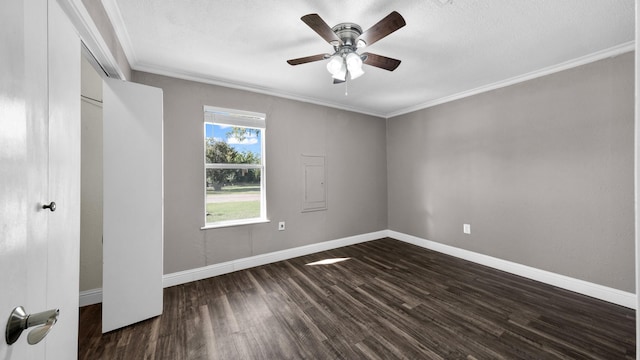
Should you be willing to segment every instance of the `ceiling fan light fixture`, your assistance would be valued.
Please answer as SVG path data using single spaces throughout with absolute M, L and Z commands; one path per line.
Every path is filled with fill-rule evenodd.
M 332 55 L 330 59 L 327 64 L 327 69 L 330 74 L 335 75 L 341 72 L 342 67 L 344 67 L 344 62 L 341 56 L 339 55 Z
M 356 52 L 352 52 L 347 55 L 346 60 L 346 65 L 351 76 L 351 81 L 359 77 L 365 73 L 362 69 L 363 62 L 360 56 Z
M 334 51 L 332 55 L 325 53 L 287 60 L 289 65 L 298 65 L 323 60 L 328 60 L 326 66 L 327 70 L 332 76 L 335 84 L 346 82 L 347 77 L 352 80 L 364 75 L 363 64 L 391 71 L 395 70 L 400 64 L 399 60 L 371 53 L 357 54 L 360 49 L 371 45 L 406 25 L 404 18 L 396 10 L 392 12 L 367 30 L 363 32 L 359 25 L 352 23 L 341 23 L 331 27 L 317 14 L 308 14 L 301 17 L 302 21 L 332 46 Z M 431 0 L 436 1 L 450 2 L 453 0 Z
M 332 78 L 342 81 L 345 81 L 346 79 L 347 71 L 347 67 L 343 61 L 341 64 L 341 66 L 337 72 L 332 74 Z
M 363 75 L 364 73 L 365 72 L 361 69 L 363 68 L 355 68 L 353 71 L 349 70 L 350 78 L 352 80 L 353 80 Z

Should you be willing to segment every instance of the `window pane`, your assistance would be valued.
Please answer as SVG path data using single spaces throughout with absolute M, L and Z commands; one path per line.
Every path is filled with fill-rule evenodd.
M 238 127 L 216 124 L 207 123 L 205 129 L 206 163 L 216 163 L 261 164 L 262 134 L 261 129 L 252 128 Z
M 259 218 L 261 209 L 261 173 L 259 169 L 206 169 L 206 181 L 207 185 L 206 196 L 206 222 L 208 223 L 224 221 Z

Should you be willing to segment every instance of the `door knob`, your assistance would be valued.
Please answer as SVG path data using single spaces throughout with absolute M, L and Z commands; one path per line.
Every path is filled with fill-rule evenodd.
M 33 314 L 27 314 L 22 306 L 17 306 L 12 312 L 7 323 L 5 334 L 5 339 L 8 345 L 15 343 L 19 338 L 23 331 L 31 327 L 38 326 L 27 335 L 27 341 L 30 345 L 34 345 L 38 343 L 46 336 L 57 321 L 59 313 L 59 309 L 55 309 Z
M 54 212 L 56 209 L 56 204 L 55 202 L 51 202 L 48 204 L 46 204 L 41 207 L 44 209 L 48 209 L 52 212 Z

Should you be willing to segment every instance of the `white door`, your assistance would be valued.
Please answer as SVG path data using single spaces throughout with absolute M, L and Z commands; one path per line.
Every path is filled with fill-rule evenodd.
M 49 0 L 49 30 L 48 37 L 49 69 L 48 73 L 49 85 L 49 201 L 56 201 L 57 211 L 49 213 L 48 233 L 47 290 L 47 308 L 60 308 L 60 320 L 48 336 L 46 347 L 47 359 L 77 359 L 77 345 L 79 294 L 80 201 L 81 137 L 80 88 L 81 62 L 81 44 L 73 26 L 56 0 Z
M 163 118 L 162 89 L 111 79 L 105 79 L 103 89 L 103 281 L 102 326 L 103 333 L 141 321 L 161 314 L 163 304 L 162 291 L 163 259 Z
M 16 306 L 24 306 L 27 311 L 44 311 L 46 304 L 46 262 L 37 262 L 38 258 L 47 260 L 46 234 L 48 214 L 40 209 L 41 202 L 47 200 L 46 150 L 48 137 L 46 115 L 46 55 L 37 54 L 37 45 L 46 49 L 46 9 L 34 7 L 31 12 L 25 11 L 28 3 L 33 5 L 34 1 L 16 2 L 1 2 L 0 15 L 0 33 L 14 36 L 0 36 L 0 114 L 0 275 L 0 329 L 4 335 L 9 314 Z M 27 346 L 23 336 L 18 342 L 9 346 L 3 337 L 0 343 L 0 359 L 44 359 L 43 345 Z M 28 30 L 25 24 L 31 22 L 38 24 Z M 28 261 L 32 263 L 32 267 L 27 266 Z
M 27 313 L 35 313 L 50 309 L 61 309 L 58 321 L 44 340 L 34 345 L 27 345 L 26 336 L 31 329 L 26 330 L 12 346 L 7 344 L 4 337 L 0 342 L 0 360 L 31 359 L 72 359 L 77 357 L 79 215 L 79 72 L 80 42 L 73 28 L 55 0 L 26 0 L 21 2 L 5 1 L 0 6 L 0 55 L 0 275 L 0 330 L 5 333 L 8 316 L 15 307 L 23 306 Z M 52 201 L 58 204 L 55 212 L 41 208 Z

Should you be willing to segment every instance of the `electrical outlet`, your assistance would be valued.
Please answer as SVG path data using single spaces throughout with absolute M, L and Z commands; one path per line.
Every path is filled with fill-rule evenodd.
M 286 222 L 282 221 L 278 223 L 278 230 L 280 231 L 284 231 L 285 229 L 285 223 Z
M 463 233 L 466 234 L 471 234 L 471 228 L 470 224 L 463 224 Z

